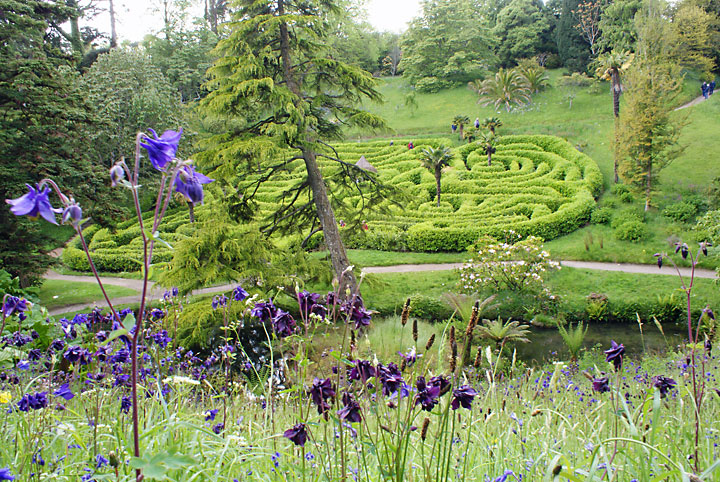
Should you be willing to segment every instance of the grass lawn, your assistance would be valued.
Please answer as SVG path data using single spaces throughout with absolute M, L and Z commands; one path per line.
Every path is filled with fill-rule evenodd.
M 90 302 L 103 299 L 101 290 L 95 283 L 77 282 L 72 282 L 57 280 L 46 280 L 37 292 L 41 304 L 49 309 L 60 306 Z M 106 285 L 105 288 L 110 298 L 134 295 L 139 293 L 135 290 L 118 286 Z
M 373 250 L 349 249 L 347 253 L 350 263 L 356 266 L 362 267 L 377 266 L 387 266 L 411 264 L 430 264 L 463 262 L 469 257 L 467 253 L 444 253 L 446 252 L 434 253 L 398 252 Z M 324 251 L 322 252 L 313 252 L 310 256 L 321 258 L 329 255 Z

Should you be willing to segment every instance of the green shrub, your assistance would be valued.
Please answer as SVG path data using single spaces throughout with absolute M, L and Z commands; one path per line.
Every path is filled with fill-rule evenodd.
M 697 215 L 698 209 L 697 205 L 683 200 L 682 202 L 674 203 L 667 206 L 663 211 L 663 215 L 678 222 L 687 223 L 694 221 Z
M 711 210 L 698 219 L 694 229 L 693 227 L 697 241 L 709 241 L 716 245 L 720 244 L 720 210 Z
M 611 221 L 611 226 L 613 229 L 617 228 L 623 224 L 630 221 L 636 221 L 642 223 L 645 219 L 645 212 L 638 208 L 626 208 L 614 214 Z
M 421 319 L 432 321 L 443 321 L 449 319 L 453 314 L 453 309 L 449 307 L 446 303 L 438 299 L 419 294 L 416 294 L 410 297 L 411 301 L 410 308 L 412 316 Z
M 631 241 L 639 241 L 647 236 L 647 230 L 643 222 L 631 220 L 617 226 L 614 231 L 615 237 L 620 240 Z
M 611 191 L 614 195 L 618 195 L 627 193 L 631 192 L 628 186 L 623 184 L 614 184 L 611 189 Z
M 632 193 L 628 192 L 625 192 L 620 194 L 619 193 L 618 197 L 622 202 L 627 203 L 632 203 L 636 200 Z
M 590 221 L 594 224 L 609 224 L 612 219 L 613 210 L 608 207 L 598 208 L 594 209 L 591 215 Z

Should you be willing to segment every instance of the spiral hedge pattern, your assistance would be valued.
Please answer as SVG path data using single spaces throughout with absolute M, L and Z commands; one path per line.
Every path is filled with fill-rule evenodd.
M 588 221 L 602 187 L 602 175 L 596 163 L 560 138 L 540 135 L 500 137 L 490 167 L 482 147 L 476 143 L 456 148 L 451 166 L 443 170 L 440 207 L 436 205 L 435 176 L 419 163 L 423 148 L 446 146 L 447 139 L 419 140 L 411 151 L 406 145 L 390 145 L 385 141 L 341 144 L 335 147 L 342 159 L 354 163 L 363 155 L 377 170 L 380 181 L 398 188 L 408 195 L 402 208 L 386 201 L 389 214 L 367 214 L 367 230 L 359 233 L 341 228 L 347 247 L 389 250 L 431 251 L 463 251 L 483 234 L 501 238 L 511 230 L 523 237 L 533 235 L 548 240 L 572 231 Z M 114 233 L 92 226 L 85 231 L 98 268 L 104 271 L 136 271 L 140 269 L 141 240 L 138 224 L 129 221 L 120 225 Z M 298 182 L 305 170 L 300 160 L 289 163 L 287 172 L 262 185 L 255 198 L 260 216 L 269 215 L 277 208 L 280 195 Z M 171 244 L 193 234 L 194 227 L 189 224 L 186 209 L 179 209 L 164 219 L 161 228 L 161 238 Z M 89 270 L 86 257 L 76 242 L 65 250 L 64 260 L 72 269 Z M 154 262 L 170 260 L 173 252 L 156 243 Z M 321 167 L 326 175 L 337 169 L 335 163 L 318 157 Z M 358 196 L 344 200 L 351 206 L 362 204 Z M 196 214 L 201 220 L 205 209 L 199 208 Z M 317 245 L 321 240 L 321 235 L 314 239 Z M 205 204 L 212 202 L 211 194 Z

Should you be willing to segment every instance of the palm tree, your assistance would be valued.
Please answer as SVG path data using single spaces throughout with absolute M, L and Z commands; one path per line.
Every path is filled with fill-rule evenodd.
M 453 118 L 453 123 L 458 126 L 459 139 L 463 139 L 464 138 L 463 134 L 465 124 L 470 124 L 470 120 L 468 116 L 458 115 Z
M 518 105 L 526 104 L 531 102 L 530 89 L 524 77 L 515 69 L 506 70 L 501 68 L 494 77 L 481 81 L 477 80 L 469 83 L 468 87 L 478 93 L 479 97 L 478 103 L 485 106 L 492 104 L 497 109 L 503 104 L 508 112 L 511 110 L 513 104 Z
M 488 166 L 491 166 L 492 159 L 492 155 L 496 152 L 495 146 L 497 139 L 493 132 L 492 131 L 480 134 L 478 139 L 483 148 L 483 149 L 487 156 L 488 162 Z
M 488 117 L 483 120 L 481 124 L 482 127 L 487 129 L 493 134 L 495 134 L 495 130 L 503 125 L 502 121 L 496 117 Z
M 477 327 L 480 335 L 483 338 L 489 339 L 495 342 L 497 346 L 501 347 L 509 343 L 516 342 L 529 343 L 528 334 L 529 336 L 529 326 L 516 321 L 509 320 L 504 323 L 500 317 L 496 320 L 483 319 L 483 324 Z
M 633 54 L 627 51 L 613 51 L 607 54 L 599 56 L 597 60 L 598 66 L 596 70 L 596 76 L 611 82 L 611 90 L 613 94 L 613 110 L 615 121 L 614 177 L 615 184 L 619 182 L 618 170 L 619 156 L 619 142 L 618 138 L 619 126 L 620 96 L 622 94 L 623 88 L 621 81 L 621 75 L 626 71 L 633 59 Z
M 437 204 L 438 208 L 440 206 L 441 184 L 442 168 L 448 166 L 453 156 L 449 148 L 445 147 L 436 149 L 431 147 L 427 149 L 423 149 L 421 159 L 423 166 L 433 172 L 436 180 Z
M 532 67 L 524 67 L 520 68 L 520 73 L 526 80 L 531 93 L 537 93 L 539 92 L 549 85 L 549 78 L 544 68 L 537 66 Z

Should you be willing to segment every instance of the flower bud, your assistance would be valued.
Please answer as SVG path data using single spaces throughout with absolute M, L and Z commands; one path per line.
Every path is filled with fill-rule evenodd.
M 125 174 L 124 170 L 121 165 L 115 164 L 110 170 L 111 186 L 114 187 L 121 181 L 125 178 Z
M 63 212 L 62 217 L 62 224 L 71 224 L 77 227 L 80 223 L 82 219 L 82 210 L 78 204 L 74 203 L 66 207 Z

